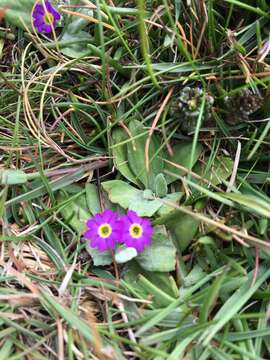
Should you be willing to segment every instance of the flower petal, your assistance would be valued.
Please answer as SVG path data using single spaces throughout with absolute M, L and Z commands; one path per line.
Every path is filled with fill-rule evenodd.
M 57 22 L 61 17 L 60 13 L 56 10 L 48 0 L 45 0 L 45 3 L 41 2 L 37 3 L 34 8 L 33 13 L 34 25 L 38 32 L 51 33 L 55 27 Z M 53 18 L 52 20 L 52 24 L 48 24 L 44 19 L 45 13 L 50 14 L 51 14 Z M 35 22 L 39 20 L 39 23 Z
M 118 215 L 109 208 L 101 213 L 97 214 L 88 220 L 87 220 L 86 224 L 89 229 L 84 233 L 85 237 L 90 238 L 91 240 L 91 247 L 97 247 L 100 251 L 104 251 L 110 249 L 114 249 L 117 242 L 120 236 L 120 225 L 118 219 Z M 106 237 L 101 237 L 98 231 L 99 227 L 104 224 L 108 224 L 111 228 L 110 234 Z
M 153 229 L 151 223 L 148 219 L 140 217 L 133 211 L 129 210 L 126 216 L 120 218 L 122 228 L 121 235 L 121 241 L 124 242 L 127 247 L 134 247 L 137 251 L 141 252 L 144 250 L 145 246 L 149 246 L 151 244 L 151 240 L 153 232 Z M 132 233 L 130 231 L 130 227 L 134 224 L 139 224 L 142 228 L 142 233 L 140 237 L 132 236 Z

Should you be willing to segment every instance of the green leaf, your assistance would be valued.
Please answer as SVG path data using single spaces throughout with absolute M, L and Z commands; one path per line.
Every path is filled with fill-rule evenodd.
M 180 251 L 184 251 L 189 245 L 194 237 L 197 231 L 198 227 L 201 221 L 187 214 L 184 214 L 178 211 L 175 211 L 175 214 L 171 214 L 174 215 L 169 219 L 168 220 L 166 225 L 174 235 L 175 242 L 177 247 Z
M 226 271 L 224 271 L 221 275 L 216 278 L 211 286 L 210 286 L 203 303 L 200 309 L 200 316 L 199 318 L 201 323 L 202 323 L 206 322 L 211 311 L 211 309 L 215 304 L 219 294 L 220 289 L 226 275 Z
M 134 211 L 140 216 L 145 216 L 150 217 L 154 215 L 160 208 L 162 206 L 162 202 L 158 199 L 150 200 L 145 199 L 143 195 L 143 191 L 139 191 L 141 192 L 134 198 L 132 200 L 129 205 L 129 210 L 133 210 Z
M 140 190 L 137 189 L 125 182 L 121 180 L 113 180 L 109 181 L 106 181 L 101 184 L 104 189 L 108 194 L 109 198 L 113 203 L 117 203 L 118 204 L 125 209 L 127 209 L 128 208 L 131 201 L 140 194 Z
M 233 193 L 229 193 L 223 194 L 222 192 L 221 196 L 229 199 L 247 208 L 248 208 L 249 211 L 253 213 L 254 212 L 267 218 L 270 218 L 270 207 L 269 203 L 260 198 L 250 195 Z
M 75 173 L 71 173 L 63 176 L 59 178 L 49 181 L 48 184 L 52 191 L 60 190 L 77 182 L 86 175 L 84 174 L 89 171 L 89 164 L 87 167 L 81 166 Z M 31 184 L 31 190 L 30 190 L 10 199 L 6 202 L 6 206 L 17 204 L 23 201 L 28 201 L 41 196 L 47 193 L 47 188 L 44 184 L 40 185 L 33 182 Z
M 145 159 L 145 151 L 146 141 L 148 137 L 148 132 L 144 128 L 141 122 L 136 120 L 132 120 L 129 124 L 129 129 L 133 137 L 132 141 L 129 141 L 127 145 L 128 153 L 128 159 L 129 165 L 138 178 L 144 185 L 146 188 L 150 188 L 154 191 L 155 190 L 154 185 L 155 176 L 162 172 L 164 165 L 163 161 L 157 153 L 159 148 L 159 142 L 154 135 L 151 138 L 149 149 L 149 171 L 147 171 Z
M 71 309 L 64 306 L 59 303 L 54 296 L 53 296 L 43 289 L 41 292 L 42 292 L 43 302 L 44 300 L 55 310 L 56 310 L 60 317 L 64 319 L 72 328 L 76 329 L 83 335 L 85 339 L 89 341 L 93 341 L 93 337 L 91 329 L 87 323 L 87 322 L 83 320 L 74 313 Z
M 92 259 L 95 266 L 102 266 L 109 265 L 113 262 L 112 253 L 111 251 L 107 251 L 101 252 L 97 249 L 91 247 L 90 244 L 87 244 L 86 249 L 87 251 L 90 255 Z
M 123 274 L 124 281 L 128 284 L 128 287 L 136 297 L 143 299 L 151 298 L 153 306 L 158 308 L 161 307 L 166 306 L 172 302 L 178 295 L 175 290 L 177 287 L 174 280 L 172 276 L 167 273 L 151 272 L 146 271 L 140 267 L 136 261 L 131 261 L 125 266 Z
M 3 185 L 9 185 L 22 184 L 27 182 L 27 175 L 21 170 L 11 170 L 7 169 L 9 170 L 1 170 L 0 173 L 0 184 Z
M 165 197 L 168 191 L 168 188 L 167 183 L 165 177 L 162 173 L 159 173 L 155 178 L 155 183 L 154 181 L 155 189 L 155 194 L 159 197 Z
M 189 169 L 191 164 L 191 170 L 197 161 L 202 151 L 202 144 L 197 143 L 193 160 L 192 164 L 190 163 L 191 161 L 192 146 L 193 146 L 192 142 L 184 142 L 173 147 L 173 156 L 167 159 L 171 162 Z M 175 176 L 166 173 L 165 175 L 168 185 L 176 180 L 178 176 L 184 176 L 187 172 L 181 169 L 177 168 L 177 166 L 170 164 L 165 161 L 165 166 L 164 170 L 169 172 L 175 175 Z
M 67 27 L 67 32 L 71 33 L 69 34 L 74 34 L 79 32 L 89 25 L 89 20 L 86 19 L 77 15 L 72 15 L 69 19 L 69 23 Z M 80 5 L 78 1 L 76 1 L 73 5 L 77 7 L 72 10 L 77 12 L 75 13 L 80 13 L 80 14 L 88 16 L 93 17 L 93 9 L 86 7 L 81 7 L 80 9 L 79 5 Z
M 14 343 L 12 339 L 8 337 L 7 337 L 4 342 L 2 346 L 1 345 L 0 354 L 0 359 L 8 359 L 10 356 L 11 358 L 12 350 Z M 9 333 L 16 332 L 16 329 L 10 327 L 9 329 L 10 329 Z M 7 335 L 8 335 L 7 331 L 6 334 Z M 7 327 L 6 330 L 8 329 Z
M 108 194 L 110 201 L 118 204 L 125 209 L 129 209 L 137 212 L 138 216 L 152 216 L 162 205 L 159 199 L 149 200 L 144 198 L 144 192 L 135 188 L 123 181 L 119 180 L 113 180 L 111 181 L 103 182 L 102 185 L 105 190 Z
M 203 236 L 199 238 L 198 241 L 199 244 L 208 245 L 215 245 L 215 242 L 213 238 L 209 236 Z
M 172 203 L 172 205 L 163 203 L 161 200 L 162 205 L 158 211 L 158 214 L 162 216 L 162 215 L 166 215 L 173 211 L 175 211 L 175 206 L 174 208 L 173 204 L 178 204 L 183 194 L 182 192 L 175 192 L 165 196 L 162 200 L 169 201 L 167 202 Z
M 160 311 L 155 315 L 148 321 L 143 324 L 139 329 L 136 334 L 141 335 L 148 331 L 150 329 L 158 325 L 170 314 L 177 308 L 181 305 L 196 291 L 202 287 L 206 284 L 222 270 L 225 268 L 223 266 L 222 268 L 215 271 L 207 275 L 201 280 L 193 286 L 190 288 L 188 290 L 183 296 L 179 297 L 175 300 L 169 305 L 165 308 Z
M 83 31 L 84 28 L 89 25 L 89 21 L 79 16 L 71 16 L 70 20 L 71 20 L 67 27 L 65 29 L 62 37 L 58 44 L 60 48 L 62 53 L 68 57 L 77 59 L 77 58 L 85 56 L 89 54 L 89 50 L 86 45 L 92 41 L 92 37 L 87 31 Z M 93 10 L 88 8 L 81 8 L 76 7 L 76 12 L 89 16 L 93 16 Z M 78 4 L 75 5 L 78 6 Z
M 233 164 L 234 164 L 233 160 L 227 157 L 223 156 L 219 156 L 219 157 L 215 159 L 212 163 L 210 168 L 208 169 L 204 167 L 201 166 L 201 164 L 197 165 L 194 169 L 194 171 L 204 179 L 210 181 L 212 185 L 217 185 L 221 183 L 225 180 L 231 175 L 233 168 Z M 205 161 L 207 164 L 207 159 Z
M 67 224 L 71 226 L 76 232 L 81 233 L 86 229 L 85 223 L 89 218 L 91 214 L 90 213 L 87 204 L 85 195 L 83 194 L 68 202 L 69 197 L 67 192 L 60 191 L 57 197 L 58 203 L 67 202 L 60 211 Z
M 117 263 L 124 263 L 129 261 L 135 257 L 137 256 L 137 252 L 135 248 L 127 248 L 123 246 L 119 246 L 121 247 L 118 247 L 115 253 L 115 259 Z
M 0 0 L 0 7 L 4 9 L 6 5 L 7 6 L 7 10 L 5 14 L 5 18 L 10 24 L 18 27 L 24 30 L 25 30 L 25 28 L 24 24 L 27 26 L 30 31 L 32 30 L 31 19 L 31 15 L 32 9 L 35 3 L 35 0 Z
M 184 281 L 183 279 L 184 285 L 184 289 L 192 286 L 202 279 L 206 276 L 206 274 L 199 265 L 196 264 L 192 269 L 188 275 L 184 277 Z
M 128 163 L 127 154 L 127 144 L 117 145 L 124 141 L 128 139 L 127 135 L 123 129 L 118 128 L 113 131 L 112 136 L 113 143 L 112 152 L 115 166 L 120 173 L 127 179 L 140 187 L 140 183 L 130 168 Z
M 203 345 L 207 346 L 211 340 L 224 325 L 229 322 L 230 319 L 239 312 L 239 311 L 248 301 L 260 286 L 270 277 L 270 273 L 269 264 L 265 263 L 260 266 L 257 276 L 255 284 L 252 284 L 254 275 L 252 270 L 248 275 L 248 280 L 229 298 L 219 310 L 216 314 L 213 319 L 214 325 L 210 326 L 203 334 L 200 339 L 200 341 L 203 341 Z
M 89 55 L 90 52 L 88 48 L 87 49 L 87 45 L 92 39 L 92 37 L 88 33 L 84 31 L 80 31 L 75 33 L 70 33 L 66 30 L 61 39 L 62 40 L 58 42 L 58 44 L 62 53 L 66 56 L 70 58 L 74 58 L 75 59 Z
M 176 251 L 175 247 L 166 230 L 165 226 L 158 226 L 155 228 L 155 232 L 153 236 L 152 245 L 146 248 L 142 253 L 137 256 L 136 260 L 140 265 L 144 269 L 148 271 L 169 272 L 175 270 L 176 260 Z
M 98 192 L 97 188 L 95 184 L 87 184 L 85 185 L 86 195 L 86 199 L 88 207 L 91 213 L 94 215 L 101 212 L 100 202 L 99 199 Z

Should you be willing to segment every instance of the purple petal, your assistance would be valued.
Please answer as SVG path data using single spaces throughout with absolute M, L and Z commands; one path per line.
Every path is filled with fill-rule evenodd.
M 101 252 L 105 251 L 109 249 L 107 242 L 103 239 L 102 238 L 99 242 L 97 248 L 98 246 L 98 248 Z
M 90 218 L 86 223 L 87 227 L 92 228 L 96 228 L 98 225 L 95 220 L 94 218 Z
M 34 20 L 34 25 L 37 26 L 43 25 L 44 23 L 42 19 L 43 18 L 38 18 Z
M 111 210 L 108 209 L 106 210 L 102 213 L 102 217 L 104 222 L 110 222 L 112 220 L 116 219 L 116 214 Z
M 59 12 L 58 12 L 54 9 L 51 11 L 50 11 L 53 16 L 55 20 L 55 21 L 59 21 L 61 18 L 61 16 Z
M 135 249 L 139 252 L 143 252 L 145 247 L 144 244 L 136 244 Z
M 44 24 L 43 27 L 43 32 L 47 33 L 51 33 L 53 31 L 53 27 L 52 26 L 48 24 Z
M 98 213 L 100 214 L 96 214 L 93 219 L 98 225 L 102 225 L 100 224 L 104 223 L 102 214 Z
M 39 31 L 37 32 L 42 32 L 43 30 L 43 23 L 39 20 L 35 20 L 34 23 L 35 28 Z
M 123 231 L 123 227 L 121 223 L 119 221 L 115 221 L 113 225 L 114 232 L 115 231 L 118 233 Z
M 136 223 L 138 222 L 140 218 L 137 216 L 136 212 L 132 211 L 133 210 L 128 210 L 127 214 L 128 220 L 132 223 Z
M 50 2 L 51 1 L 45 0 L 45 5 L 46 9 L 48 12 L 52 12 L 54 9 L 54 8 Z
M 50 1 L 46 0 L 45 1 L 45 5 L 46 9 L 48 12 L 53 12 L 51 11 L 55 10 L 53 6 Z
M 124 241 L 125 241 L 125 245 L 128 247 L 134 247 L 134 239 L 133 238 L 129 236 L 130 237 L 126 237 Z
M 89 239 L 94 239 L 98 234 L 97 235 L 97 230 L 95 229 L 91 229 L 87 230 L 84 234 L 85 237 Z
M 92 242 L 90 243 L 91 247 L 95 248 L 98 247 L 99 243 L 99 239 L 97 238 L 94 239 L 90 241 Z
M 108 248 L 113 249 L 114 249 L 116 241 L 110 237 L 107 239 L 107 244 Z
M 151 226 L 150 228 L 149 224 L 148 226 L 142 226 L 143 228 L 143 234 L 150 236 L 153 234 L 153 230 Z
M 86 230 L 88 231 L 84 232 L 83 236 L 87 239 L 92 239 L 93 238 L 93 234 L 91 230 Z
M 152 231 L 144 231 L 142 235 L 143 238 L 147 239 L 151 239 L 152 237 L 152 233 L 153 235 Z
M 39 16 L 43 16 L 45 14 L 45 10 L 42 4 L 36 4 L 36 5 L 33 11 L 33 17 Z
M 44 33 L 44 24 L 43 23 L 39 23 L 35 25 L 36 28 L 38 32 L 42 33 L 43 31 Z
M 59 12 L 55 9 L 49 1 L 45 1 L 46 8 L 48 12 L 52 14 L 54 16 L 55 20 L 60 20 L 61 16 Z
M 140 217 L 133 211 L 129 209 L 126 216 L 122 218 L 121 219 L 122 229 L 121 234 L 122 234 L 121 238 L 122 242 L 124 242 L 127 247 L 132 247 L 136 249 L 137 251 L 141 252 L 144 250 L 145 246 L 149 246 L 151 243 L 151 238 L 153 233 L 153 229 L 151 223 L 148 219 Z M 131 235 L 129 230 L 131 225 L 136 223 L 139 224 L 142 228 L 143 232 L 139 238 L 134 237 Z

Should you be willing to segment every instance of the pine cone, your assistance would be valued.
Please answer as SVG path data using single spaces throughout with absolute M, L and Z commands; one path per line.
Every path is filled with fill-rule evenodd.
M 226 121 L 231 124 L 236 124 L 240 122 L 244 122 L 249 120 L 251 114 L 258 110 L 263 104 L 263 98 L 258 95 L 253 93 L 249 89 L 245 89 L 235 95 L 231 96 L 228 96 L 224 99 L 225 105 L 228 113 Z
M 181 130 L 188 133 L 192 132 L 195 130 L 202 104 L 204 93 L 203 89 L 199 87 L 191 88 L 190 86 L 186 86 L 181 90 L 181 94 L 177 98 L 173 100 L 171 107 L 171 113 L 172 117 L 181 121 Z M 202 121 L 203 122 L 209 118 L 211 114 L 211 108 L 214 102 L 214 98 L 208 94 L 206 94 L 206 101 Z

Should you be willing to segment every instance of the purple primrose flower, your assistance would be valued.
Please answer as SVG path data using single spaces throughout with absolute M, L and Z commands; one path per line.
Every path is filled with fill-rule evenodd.
M 86 226 L 87 224 L 88 230 L 84 234 L 85 238 L 90 240 L 90 244 L 92 248 L 98 248 L 99 251 L 105 251 L 109 249 L 114 249 L 116 244 L 120 237 L 121 231 L 119 219 L 118 214 L 108 209 L 103 212 L 99 214 L 97 214 L 93 217 L 87 221 Z
M 153 233 L 153 229 L 150 220 L 140 217 L 133 211 L 129 210 L 126 216 L 121 217 L 120 221 L 121 223 L 121 227 L 122 235 L 121 240 L 127 247 L 131 247 L 135 248 L 138 252 L 142 252 L 146 246 L 151 245 L 151 238 Z
M 38 2 L 34 7 L 33 12 L 34 25 L 38 32 L 43 33 L 51 33 L 55 27 L 57 22 L 59 21 L 61 17 L 60 13 L 56 10 L 48 0 Z

